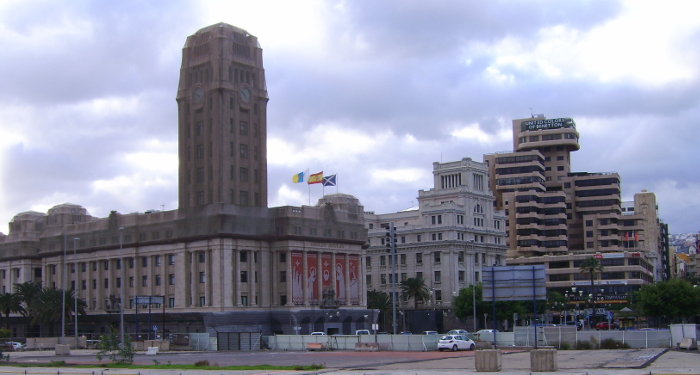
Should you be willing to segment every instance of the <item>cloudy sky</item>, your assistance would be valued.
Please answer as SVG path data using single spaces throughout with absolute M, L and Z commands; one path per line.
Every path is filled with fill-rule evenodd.
M 123 213 L 177 207 L 176 91 L 182 50 L 186 37 L 211 23 L 226 22 L 257 36 L 263 48 L 269 97 L 268 118 L 269 205 L 308 205 L 309 186 L 290 182 L 292 174 L 305 170 L 339 175 L 339 191 L 357 196 L 367 209 L 381 214 L 415 206 L 417 190 L 432 188 L 432 163 L 470 157 L 481 162 L 484 153 L 512 150 L 511 120 L 537 114 L 575 118 L 582 148 L 571 155 L 573 171 L 620 172 L 625 201 L 644 188 L 657 194 L 660 215 L 674 233 L 700 231 L 700 153 L 697 148 L 700 123 L 700 3 L 694 1 L 519 1 L 323 0 L 313 1 L 103 1 L 3 0 L 0 7 L 0 229 L 7 234 L 7 224 L 17 212 L 42 211 L 67 201 L 85 206 L 93 216 L 104 217 L 113 209 Z M 322 195 L 322 187 L 312 185 L 311 203 Z

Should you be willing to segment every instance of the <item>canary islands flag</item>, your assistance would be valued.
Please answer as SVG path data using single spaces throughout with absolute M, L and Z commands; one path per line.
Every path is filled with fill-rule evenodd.
M 315 174 L 313 174 L 309 175 L 308 182 L 306 183 L 310 184 L 314 184 L 321 183 L 323 182 L 323 171 L 320 172 Z
M 300 173 L 293 175 L 292 179 L 293 183 L 300 183 L 304 182 L 304 178 L 305 172 L 300 172 Z

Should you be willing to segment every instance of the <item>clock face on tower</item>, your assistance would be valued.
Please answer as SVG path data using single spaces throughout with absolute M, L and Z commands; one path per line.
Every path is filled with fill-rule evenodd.
M 197 103 L 201 102 L 201 101 L 203 97 L 203 91 L 201 87 L 196 87 L 193 92 L 192 97 L 194 102 Z
M 251 93 L 249 89 L 247 88 L 242 88 L 240 91 L 240 96 L 242 101 L 246 103 L 247 103 L 250 101 L 251 97 Z

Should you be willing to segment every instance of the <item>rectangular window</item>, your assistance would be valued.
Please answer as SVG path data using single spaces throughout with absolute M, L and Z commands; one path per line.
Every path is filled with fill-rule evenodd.
M 244 135 L 244 136 L 248 135 L 248 125 L 247 121 L 240 121 L 240 135 Z
M 206 281 L 206 279 L 205 272 L 199 272 L 199 282 L 201 283 L 205 283 Z
M 171 297 L 170 299 L 169 297 L 168 303 L 168 307 L 170 308 L 174 308 L 175 306 L 175 298 Z
M 239 181 L 242 182 L 248 182 L 248 168 L 241 167 L 239 172 Z
M 143 287 L 147 287 L 148 285 L 148 276 L 144 275 L 143 277 L 142 275 L 142 285 Z
M 110 279 L 106 278 L 104 280 L 104 287 L 105 289 L 109 288 L 109 280 Z
M 371 285 L 372 283 L 372 275 L 366 275 L 366 285 Z
M 246 191 L 240 191 L 240 196 L 239 205 L 242 206 L 247 206 L 249 205 L 248 192 Z
M 400 264 L 405 266 L 406 264 L 406 260 L 407 262 L 406 257 L 407 259 L 406 254 L 400 254 Z
M 169 285 L 175 285 L 175 276 L 174 274 L 170 274 L 168 275 L 169 281 Z
M 155 276 L 155 285 L 157 286 L 161 286 L 162 282 L 161 280 L 161 276 L 162 275 L 158 274 L 156 275 Z
M 366 256 L 365 260 L 366 266 L 367 268 L 371 268 L 371 258 L 370 256 Z
M 279 256 L 279 261 L 282 263 L 286 263 L 286 253 L 280 253 Z
M 161 256 L 155 256 L 155 266 L 161 266 Z
M 241 296 L 241 305 L 244 306 L 248 306 L 248 296 Z
M 168 264 L 170 265 L 174 265 L 175 263 L 175 255 L 171 254 L 169 254 L 168 256 L 167 254 Z
M 286 271 L 280 271 L 279 282 L 282 283 L 286 283 Z
M 240 271 L 240 282 L 247 283 L 248 281 L 248 275 L 247 271 Z
M 422 237 L 419 233 L 419 235 L 417 235 L 417 242 L 421 242 L 422 241 Z
M 247 251 L 240 251 L 240 262 L 247 262 L 248 257 L 247 256 Z
M 433 253 L 434 257 L 434 263 L 440 263 L 441 261 L 441 253 L 439 252 L 435 252 Z
M 422 264 L 422 255 L 424 254 L 420 253 L 416 253 L 416 262 L 418 265 Z
M 204 296 L 200 296 L 199 299 L 199 306 L 206 306 L 206 297 Z
M 109 261 L 107 260 L 106 259 L 103 263 L 104 270 L 109 270 Z
M 434 281 L 437 283 L 441 282 L 441 271 L 434 271 Z
M 247 159 L 248 157 L 248 145 L 246 144 L 240 144 L 239 147 L 239 157 L 242 159 Z
M 458 271 L 458 281 L 462 282 L 465 281 L 465 271 Z
M 205 263 L 206 261 L 206 253 L 204 251 L 200 251 L 199 253 L 198 251 L 198 257 L 199 263 Z
M 458 261 L 459 263 L 463 263 L 464 261 L 465 256 L 465 252 L 463 251 L 459 251 L 458 254 Z
M 280 304 L 281 306 L 285 306 L 287 303 L 287 298 L 286 294 L 282 294 L 281 296 L 280 294 Z
M 142 267 L 147 267 L 148 265 L 148 257 L 142 257 Z
M 386 274 L 381 274 L 380 281 L 381 284 L 386 284 L 387 282 L 387 278 Z
M 130 277 L 129 278 L 129 287 L 134 287 L 134 277 L 132 276 Z
M 386 266 L 386 257 L 384 256 L 380 256 L 380 266 Z

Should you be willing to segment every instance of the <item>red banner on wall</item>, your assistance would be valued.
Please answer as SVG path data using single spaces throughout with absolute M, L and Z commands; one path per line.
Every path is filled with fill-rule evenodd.
M 359 280 L 358 278 L 359 274 L 358 270 L 359 266 L 359 259 L 357 255 L 350 255 L 349 260 L 349 271 L 348 292 L 351 305 L 359 305 L 359 296 L 360 298 L 359 289 Z
M 332 288 L 331 282 L 332 282 L 331 272 L 332 270 L 332 259 L 331 254 L 324 253 L 321 256 L 322 284 L 322 289 L 327 290 Z
M 317 258 L 317 253 L 307 253 L 307 268 L 308 266 L 307 284 L 308 292 L 307 290 L 308 299 L 309 303 L 313 305 L 317 305 L 319 300 L 318 291 L 318 280 L 320 276 L 318 271 Z
M 303 305 L 303 285 L 302 281 L 303 269 L 303 263 L 302 252 L 296 251 L 292 251 L 292 273 L 291 277 L 292 287 L 292 301 L 294 305 Z
M 345 274 L 345 259 L 340 255 L 336 255 L 335 271 L 336 279 L 336 297 L 343 305 L 346 303 L 345 298 L 348 281 Z

